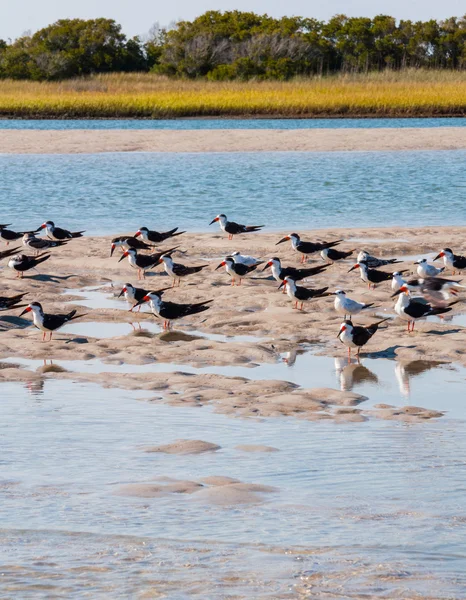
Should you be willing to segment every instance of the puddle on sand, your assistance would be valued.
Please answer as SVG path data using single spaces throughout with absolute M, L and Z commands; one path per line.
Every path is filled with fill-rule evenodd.
M 463 400 L 466 377 L 466 368 L 459 365 L 450 365 L 418 360 L 406 363 L 388 359 L 366 357 L 361 359 L 361 364 L 353 362 L 349 364 L 346 357 L 334 357 L 317 356 L 308 351 L 302 351 L 300 355 L 299 351 L 284 354 L 274 363 L 251 364 L 246 366 L 216 366 L 210 365 L 196 366 L 157 362 L 139 365 L 114 363 L 107 363 L 97 359 L 86 361 L 53 360 L 54 366 L 73 372 L 88 373 L 166 373 L 181 372 L 193 374 L 211 374 L 229 377 L 241 377 L 253 380 L 277 380 L 288 381 L 305 388 L 327 387 L 356 392 L 370 398 L 364 405 L 364 409 L 380 403 L 399 405 L 412 404 L 435 410 L 446 411 L 448 415 L 466 419 L 466 405 Z M 3 359 L 2 363 L 13 363 L 34 370 L 43 367 L 45 361 L 20 358 Z M 449 391 L 445 394 L 446 385 Z
M 46 588 L 46 594 L 81 598 L 92 590 L 92 597 L 141 597 L 156 591 L 172 598 L 224 598 L 227 592 L 236 598 L 311 597 L 462 597 L 466 585 L 464 543 L 466 528 L 464 505 L 466 439 L 463 421 L 441 420 L 420 427 L 389 421 L 370 421 L 356 425 L 281 419 L 254 421 L 230 419 L 207 408 L 184 408 L 136 401 L 141 394 L 66 381 L 46 380 L 40 394 L 21 383 L 2 383 L 2 469 L 0 495 L 2 585 L 19 598 Z M 132 482 L 149 482 L 157 477 L 169 476 L 179 480 L 199 481 L 211 475 L 221 475 L 279 488 L 260 505 L 217 506 L 195 499 L 196 494 L 175 494 L 150 499 L 115 495 L 120 485 Z M 144 452 L 142 448 L 183 439 L 202 439 L 221 446 L 220 450 L 199 455 L 171 455 Z M 240 453 L 235 446 L 252 443 L 277 447 L 278 453 Z

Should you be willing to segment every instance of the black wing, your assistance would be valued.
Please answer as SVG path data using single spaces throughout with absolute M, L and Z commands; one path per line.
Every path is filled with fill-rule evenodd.
M 297 286 L 295 294 L 296 299 L 303 301 L 311 299 L 322 295 L 329 288 L 327 287 L 319 289 L 310 289 L 298 286 Z
M 453 264 L 454 267 L 458 269 L 466 269 L 466 257 L 459 255 L 454 255 Z
M 210 309 L 209 303 L 213 302 L 213 300 L 204 301 L 204 302 L 189 304 L 181 304 L 170 302 L 162 302 L 159 313 L 161 317 L 168 320 L 172 320 L 186 316 L 196 314 L 204 311 Z
M 331 248 L 336 245 L 342 242 L 344 240 L 335 240 L 337 241 L 317 243 L 301 241 L 297 246 L 298 251 L 304 254 L 309 254 L 314 253 L 320 251 L 324 249 Z
M 280 272 L 280 277 L 283 281 L 286 277 L 290 277 L 296 281 L 298 281 L 315 275 L 320 273 L 324 271 L 328 268 L 328 265 L 321 265 L 316 267 L 301 269 L 290 267 L 282 268 Z

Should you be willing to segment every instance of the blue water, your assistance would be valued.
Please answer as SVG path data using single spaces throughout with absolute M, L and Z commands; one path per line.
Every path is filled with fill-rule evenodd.
M 332 129 L 349 128 L 388 128 L 466 126 L 466 118 L 380 118 L 358 119 L 180 119 L 144 120 L 130 119 L 88 120 L 84 119 L 58 120 L 47 119 L 41 120 L 22 120 L 18 119 L 6 120 L 0 120 L 0 129 L 31 129 L 54 130 L 81 129 L 169 129 L 173 130 L 228 129 L 313 129 L 328 128 Z
M 0 222 L 11 222 L 19 229 L 35 228 L 47 218 L 70 228 L 85 229 L 91 234 L 134 231 L 141 226 L 160 228 L 177 226 L 193 231 L 217 231 L 216 225 L 208 229 L 208 222 L 221 211 L 232 219 L 249 224 L 265 224 L 268 229 L 288 229 L 299 230 L 337 226 L 355 226 L 457 224 L 466 224 L 465 178 L 466 151 L 407 151 L 403 152 L 263 153 L 125 153 L 86 155 L 0 155 Z

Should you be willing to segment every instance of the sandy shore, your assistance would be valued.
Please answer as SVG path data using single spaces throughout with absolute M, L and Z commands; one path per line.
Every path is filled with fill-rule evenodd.
M 334 312 L 332 297 L 317 300 L 301 311 L 293 310 L 289 298 L 277 291 L 278 284 L 268 276 L 270 271 L 249 276 L 240 287 L 232 287 L 224 270 L 214 270 L 224 255 L 236 249 L 264 259 L 277 254 L 285 265 L 298 265 L 298 257 L 288 243 L 276 247 L 280 234 L 257 234 L 228 241 L 222 233 L 184 235 L 178 239 L 181 247 L 176 259 L 187 264 L 209 264 L 202 274 L 194 274 L 178 288 L 166 292 L 165 299 L 183 302 L 214 299 L 212 309 L 198 316 L 187 318 L 174 327 L 184 335 L 150 333 L 138 330 L 139 324 L 155 323 L 156 319 L 148 312 L 130 313 L 124 300 L 115 301 L 123 284 L 128 281 L 138 286 L 135 273 L 126 260 L 118 262 L 119 253 L 109 258 L 110 237 L 81 238 L 54 250 L 51 259 L 41 267 L 40 272 L 18 280 L 6 266 L 3 271 L 4 295 L 27 291 L 29 300 L 40 301 L 48 312 L 71 310 L 74 305 L 84 317 L 82 323 L 134 323 L 135 332 L 125 335 L 100 339 L 97 324 L 95 336 L 58 333 L 52 343 L 40 343 L 41 334 L 30 326 L 30 316 L 19 318 L 20 309 L 0 314 L 0 380 L 31 381 L 39 386 L 45 376 L 96 382 L 108 386 L 154 391 L 154 400 L 180 404 L 202 405 L 213 401 L 218 411 L 237 415 L 293 415 L 311 419 L 331 418 L 362 421 L 367 417 L 356 407 L 364 398 L 350 391 L 331 389 L 303 389 L 285 381 L 254 381 L 254 365 L 273 364 L 283 359 L 283 353 L 300 351 L 303 345 L 322 355 L 346 358 L 346 349 L 336 338 L 342 318 Z M 407 335 L 405 322 L 394 319 L 365 347 L 371 357 L 396 358 L 401 364 L 432 360 L 466 364 L 466 328 L 443 322 L 422 322 L 417 324 L 415 334 Z M 366 249 L 377 255 L 407 258 L 403 267 L 414 271 L 413 255 L 435 252 L 455 240 L 465 240 L 466 228 L 427 228 L 418 229 L 362 229 L 347 231 L 340 229 L 303 232 L 302 238 L 313 240 L 346 238 L 341 249 Z M 389 283 L 382 284 L 374 291 L 368 291 L 357 272 L 347 273 L 352 261 L 343 261 L 305 283 L 309 287 L 343 288 L 360 301 L 375 302 L 376 308 L 354 322 L 368 324 L 384 316 L 394 316 Z M 151 366 L 158 363 L 203 367 L 210 365 L 248 367 L 246 377 L 184 372 L 182 367 L 174 373 L 151 372 Z M 81 299 L 72 293 L 88 286 L 102 286 L 102 299 L 109 298 L 117 307 L 75 306 L 73 302 Z M 159 266 L 142 285 L 150 290 L 171 285 Z M 1 362 L 7 359 L 37 359 L 30 369 Z M 100 361 L 92 372 L 82 368 L 80 361 Z M 218 334 L 253 337 L 221 340 Z M 379 416 L 391 415 L 390 407 L 380 407 Z M 196 336 L 196 330 L 217 335 L 213 338 Z M 413 421 L 422 417 L 410 411 L 405 416 Z M 461 303 L 455 308 L 455 314 L 461 313 L 464 307 Z M 322 263 L 317 255 L 313 264 Z M 139 365 L 136 371 L 127 365 Z
M 466 149 L 466 127 L 438 127 L 440 128 L 370 129 L 263 130 L 157 131 L 137 130 L 69 130 L 65 131 L 11 130 L 0 131 L 1 153 L 17 153 L 21 154 L 36 153 L 54 154 L 59 153 L 136 152 L 244 152 L 273 151 L 356 151 L 443 150 Z

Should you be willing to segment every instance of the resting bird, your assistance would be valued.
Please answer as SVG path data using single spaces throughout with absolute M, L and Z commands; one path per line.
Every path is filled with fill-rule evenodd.
M 0 296 L 0 311 L 4 311 L 8 310 L 12 308 L 19 308 L 19 304 L 23 298 L 28 293 L 21 293 L 10 297 Z
M 243 255 L 238 251 L 236 251 L 231 254 L 231 257 L 234 259 L 235 263 L 244 264 L 248 266 L 257 266 L 264 263 L 264 261 L 256 259 L 255 257 L 247 255 Z
M 12 241 L 16 241 L 23 237 L 24 236 L 26 232 L 17 232 L 4 228 L 0 228 L 0 239 L 1 239 L 6 242 L 6 246 L 7 245 Z
M 399 294 L 397 301 L 394 308 L 398 316 L 402 319 L 407 321 L 408 325 L 408 333 L 414 331 L 415 321 L 425 318 L 429 316 L 439 315 L 452 311 L 451 307 L 459 301 L 452 302 L 446 307 L 435 307 L 421 299 L 417 298 L 411 298 L 409 290 L 406 286 L 402 286 L 397 294 Z
M 173 277 L 173 288 L 178 278 L 178 287 L 181 282 L 181 278 L 197 273 L 209 265 L 191 266 L 187 266 L 179 263 L 175 263 L 170 255 L 164 255 L 159 258 L 159 263 L 163 263 L 165 271 L 169 276 Z
M 219 222 L 220 228 L 225 232 L 229 234 L 228 239 L 232 240 L 234 235 L 245 233 L 256 232 L 263 228 L 265 225 L 255 226 L 248 226 L 236 223 L 232 221 L 228 221 L 225 214 L 219 214 L 211 221 L 209 225 L 211 225 L 216 222 Z
M 353 266 L 348 272 L 350 272 L 359 267 L 360 273 L 360 278 L 368 284 L 368 288 L 371 289 L 371 285 L 374 290 L 376 285 L 382 282 L 392 280 L 392 273 L 391 273 L 369 268 L 367 261 L 360 261 Z M 403 270 L 397 273 L 401 274 L 407 271 Z
M 286 277 L 290 277 L 295 281 L 299 281 L 318 274 L 326 270 L 329 265 L 321 265 L 314 267 L 306 268 L 282 267 L 280 259 L 277 257 L 273 257 L 267 262 L 262 270 L 263 273 L 267 268 L 271 267 L 273 277 L 278 282 L 283 281 Z
M 392 277 L 391 288 L 394 293 L 395 292 L 399 290 L 401 286 L 405 284 L 406 283 L 404 279 L 402 277 L 400 272 L 396 271 L 392 273 Z
M 132 312 L 135 307 L 138 306 L 138 311 L 139 313 L 142 305 L 143 298 L 149 294 L 149 291 L 144 289 L 135 287 L 128 283 L 126 283 L 122 289 L 118 297 L 119 299 L 123 294 L 127 302 L 132 305 L 130 312 Z M 154 293 L 160 294 L 170 288 L 165 288 Z
M 286 286 L 286 292 L 290 299 L 295 302 L 294 308 L 298 310 L 298 303 L 301 302 L 300 310 L 303 310 L 303 305 L 304 303 L 316 298 L 321 298 L 332 294 L 327 293 L 328 287 L 317 289 L 311 289 L 297 286 L 295 281 L 292 278 L 288 277 L 283 280 L 279 287 Z
M 25 233 L 22 241 L 23 245 L 35 251 L 37 256 L 41 250 L 46 250 L 55 247 L 66 245 L 68 240 L 59 242 L 41 238 L 36 237 L 33 233 Z
M 18 254 L 11 257 L 8 262 L 8 267 L 16 271 L 19 278 L 23 278 L 24 272 L 37 267 L 41 263 L 49 259 L 51 255 L 49 254 L 45 254 L 39 255 L 35 257 L 28 256 L 24 254 Z
M 324 249 L 331 248 L 337 245 L 344 240 L 337 240 L 330 242 L 317 242 L 315 243 L 311 242 L 301 241 L 300 236 L 296 233 L 291 233 L 280 240 L 275 244 L 278 245 L 288 240 L 291 240 L 292 249 L 302 254 L 301 261 L 303 264 L 307 259 L 307 255 L 324 250 Z
M 150 230 L 146 227 L 140 227 L 138 231 L 136 232 L 134 237 L 142 236 L 143 239 L 146 244 L 157 244 L 162 242 L 169 238 L 181 235 L 187 232 L 183 231 L 179 232 L 177 227 L 171 230 L 164 232 L 158 232 L 154 230 Z
M 453 274 L 455 274 L 456 270 L 462 270 L 466 269 L 466 257 L 459 255 L 455 255 L 450 248 L 445 248 L 433 259 L 434 261 L 440 259 L 438 258 L 443 258 L 445 266 L 453 270 Z
M 346 251 L 340 251 L 336 249 L 332 248 L 326 248 L 321 251 L 321 255 L 322 259 L 327 261 L 331 263 L 348 258 L 353 254 L 355 250 Z
M 348 358 L 351 359 L 351 348 L 357 348 L 357 357 L 359 361 L 360 350 L 373 336 L 377 331 L 380 324 L 390 319 L 386 318 L 366 327 L 360 326 L 354 326 L 351 320 L 346 320 L 341 324 L 339 332 L 337 336 L 343 344 L 345 344 L 348 348 Z
M 121 262 L 127 256 L 130 265 L 138 270 L 138 279 L 145 279 L 145 272 L 156 267 L 159 263 L 162 255 L 166 255 L 174 251 L 178 247 L 162 252 L 147 255 L 139 255 L 135 248 L 130 248 L 122 254 L 118 262 Z
M 46 229 L 46 234 L 48 238 L 54 241 L 62 241 L 67 239 L 71 239 L 81 237 L 85 231 L 73 232 L 55 226 L 54 221 L 47 221 L 41 225 L 39 229 Z
M 443 273 L 446 267 L 438 268 L 428 263 L 427 259 L 423 258 L 413 264 L 419 265 L 417 267 L 417 274 L 422 278 L 431 277 L 435 277 Z
M 124 250 L 128 250 L 130 248 L 137 250 L 147 250 L 151 249 L 151 246 L 136 238 L 131 236 L 121 236 L 114 238 L 111 242 L 111 246 L 110 257 L 112 256 L 116 247 L 120 247 Z
M 163 291 L 162 291 L 148 293 L 136 306 L 145 302 L 149 302 L 152 313 L 156 316 L 164 319 L 163 329 L 170 329 L 171 321 L 187 316 L 194 315 L 205 311 L 209 309 L 209 304 L 214 300 L 209 300 L 197 303 L 182 304 L 171 302 L 166 302 L 162 300 Z
M 347 317 L 347 315 L 357 315 L 363 310 L 373 307 L 375 303 L 370 303 L 368 304 L 359 302 L 348 297 L 345 291 L 341 290 L 337 290 L 334 292 L 335 298 L 334 306 L 337 313 L 344 315 L 345 320 Z
M 0 252 L 0 260 L 7 258 L 15 254 L 20 248 L 20 246 L 16 246 L 18 247 L 8 249 L 4 251 Z
M 53 332 L 59 329 L 72 320 L 85 316 L 86 315 L 76 315 L 76 309 L 66 314 L 47 314 L 43 312 L 42 305 L 38 302 L 31 302 L 19 316 L 21 316 L 29 312 L 33 312 L 33 322 L 35 326 L 43 332 L 42 342 L 43 340 L 44 342 L 48 331 L 50 334 L 49 341 L 53 340 L 52 339 Z
M 369 268 L 375 268 L 392 264 L 397 264 L 403 262 L 397 259 L 380 259 L 376 257 L 372 256 L 366 251 L 360 251 L 357 258 L 357 263 L 365 262 Z
M 231 285 L 234 286 L 235 282 L 239 281 L 238 285 L 241 285 L 242 279 L 245 277 L 257 268 L 257 265 L 253 265 L 249 266 L 244 264 L 236 263 L 233 258 L 230 256 L 224 259 L 216 268 L 215 270 L 217 270 L 223 266 L 225 266 L 225 270 L 231 277 Z
M 436 277 L 430 277 L 426 278 L 412 279 L 405 282 L 392 296 L 393 297 L 401 292 L 402 287 L 406 290 L 420 294 L 424 299 L 436 306 L 445 306 L 446 301 L 450 299 L 450 294 L 454 296 L 458 295 L 458 291 L 466 290 L 466 287 L 460 284 L 460 281 L 452 280 Z

